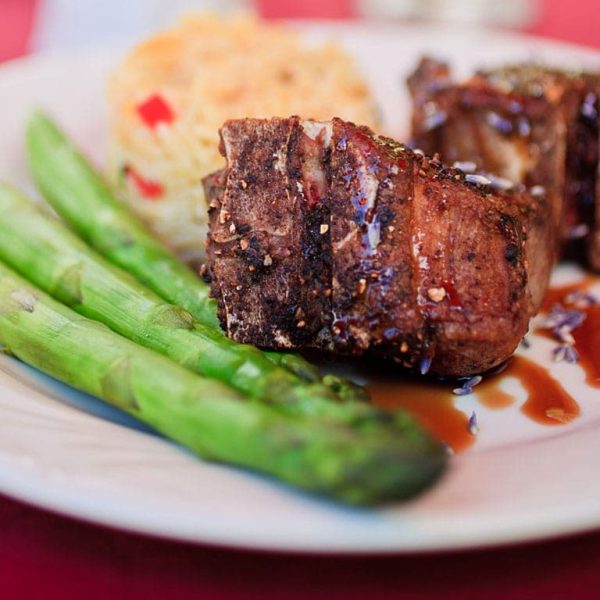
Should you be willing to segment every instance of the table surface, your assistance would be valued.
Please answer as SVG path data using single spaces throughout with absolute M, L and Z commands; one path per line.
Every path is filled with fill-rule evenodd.
M 285 597 L 290 600 L 312 598 L 343 599 L 366 598 L 457 598 L 516 599 L 591 598 L 598 597 L 600 586 L 600 533 L 549 542 L 499 550 L 425 556 L 332 558 L 246 552 L 194 546 L 148 538 L 83 523 L 49 513 L 0 496 L 0 598 L 75 597 L 89 600 L 126 597 L 131 600 L 161 598 L 261 599 Z M 600 47 L 599 0 L 542 0 L 543 11 L 539 22 L 530 29 L 534 33 Z M 36 0 L 0 0 L 0 61 L 26 53 Z M 352 16 L 344 1 L 336 0 L 328 14 L 327 2 L 309 2 L 311 9 L 320 11 L 320 16 Z M 264 6 L 279 4 L 265 1 Z
M 582 536 L 557 542 L 498 550 L 428 556 L 328 558 L 232 551 L 157 540 L 85 524 L 37 510 L 4 498 L 0 503 L 0 592 L 4 598 L 47 598 L 50 590 L 60 590 L 63 598 L 74 597 L 89 600 L 126 597 L 130 600 L 208 598 L 215 600 L 285 598 L 289 600 L 323 599 L 332 600 L 407 598 L 414 600 L 434 598 L 488 599 L 511 600 L 538 598 L 553 599 L 596 597 L 600 578 L 600 535 Z

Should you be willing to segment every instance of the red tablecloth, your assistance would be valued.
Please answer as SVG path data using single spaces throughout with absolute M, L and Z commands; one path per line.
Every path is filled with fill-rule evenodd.
M 600 587 L 600 535 L 580 537 L 553 543 L 495 551 L 433 556 L 362 558 L 305 557 L 230 551 L 190 546 L 140 537 L 87 525 L 45 513 L 8 500 L 0 500 L 0 598 L 79 598 L 87 600 L 117 599 L 140 600 L 196 599 L 229 600 L 236 598 L 263 600 L 277 599 L 296 600 L 381 600 L 403 598 L 414 600 L 447 598 L 501 600 L 598 598 Z
M 352 558 L 308 557 L 239 552 L 160 541 L 80 523 L 0 497 L 0 599 L 33 598 L 138 599 L 205 598 L 230 600 L 234 598 L 260 599 L 279 598 L 304 600 L 310 598 L 336 599 L 441 598 L 529 599 L 600 598 L 600 534 L 501 550 L 422 557 Z M 543 0 L 547 10 L 532 32 L 600 46 L 599 0 Z M 0 0 L 0 61 L 25 53 L 35 0 Z M 287 6 L 318 12 L 319 16 L 352 17 L 351 5 L 347 0 L 295 1 Z M 275 15 L 285 3 L 262 0 L 264 10 Z

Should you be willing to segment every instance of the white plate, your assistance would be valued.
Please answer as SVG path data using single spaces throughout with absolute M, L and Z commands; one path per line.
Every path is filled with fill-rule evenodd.
M 581 369 L 575 365 L 552 365 L 549 356 L 552 342 L 539 338 L 528 353 L 550 367 L 582 405 L 582 416 L 568 426 L 544 427 L 526 419 L 519 411 L 519 402 L 504 411 L 486 411 L 473 397 L 461 398 L 458 406 L 467 412 L 477 409 L 481 430 L 472 449 L 453 458 L 448 474 L 434 489 L 410 503 L 374 510 L 350 509 L 317 500 L 260 477 L 231 468 L 205 463 L 148 431 L 118 411 L 63 386 L 9 358 L 0 358 L 0 490 L 10 495 L 59 512 L 123 528 L 184 540 L 262 549 L 330 552 L 405 552 L 464 548 L 524 541 L 588 530 L 600 526 L 600 392 L 585 386 Z M 321 26 L 310 29 L 315 38 L 334 32 L 359 59 L 381 102 L 389 133 L 402 136 L 410 112 L 402 82 L 423 50 L 447 57 L 464 71 L 486 64 L 543 57 L 558 64 L 600 66 L 600 57 L 591 51 L 504 34 L 440 29 L 341 27 Z M 23 157 L 23 121 L 34 105 L 51 111 L 95 158 L 101 159 L 104 145 L 104 78 L 115 53 L 97 52 L 83 56 L 34 58 L 0 68 L 0 176 L 31 190 Z M 575 269 L 566 267 L 559 276 L 574 277 Z

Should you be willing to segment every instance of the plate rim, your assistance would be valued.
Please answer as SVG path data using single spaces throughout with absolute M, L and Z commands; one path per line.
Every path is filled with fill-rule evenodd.
M 194 545 L 205 545 L 218 548 L 269 553 L 273 552 L 298 555 L 355 556 L 426 555 L 496 549 L 518 545 L 533 544 L 600 531 L 600 510 L 559 518 L 553 513 L 551 519 L 543 512 L 537 520 L 515 524 L 511 518 L 512 527 L 494 527 L 495 535 L 484 529 L 479 529 L 477 535 L 468 535 L 459 540 L 454 538 L 440 542 L 432 539 L 424 543 L 404 543 L 398 546 L 371 541 L 358 546 L 330 543 L 324 547 L 321 540 L 316 543 L 298 542 L 297 537 L 290 543 L 283 543 L 280 536 L 273 536 L 257 539 L 246 533 L 224 534 L 222 528 L 210 528 L 210 519 L 205 519 L 201 537 L 193 530 L 187 530 L 179 525 L 175 528 L 165 525 L 160 518 L 145 519 L 129 509 L 114 511 L 106 507 L 109 503 L 96 502 L 100 496 L 85 492 L 70 496 L 52 492 L 47 494 L 48 485 L 41 481 L 37 482 L 35 477 L 11 476 L 0 468 L 0 492 L 12 499 L 66 518 L 71 518 L 77 521 L 124 532 Z M 547 526 L 549 521 L 553 523 L 552 527 Z
M 442 542 L 431 540 L 425 543 L 404 543 L 398 546 L 391 546 L 387 543 L 364 543 L 359 547 L 331 544 L 326 547 L 299 542 L 296 538 L 289 544 L 282 543 L 282 539 L 264 537 L 258 540 L 236 533 L 224 535 L 222 528 L 210 533 L 208 526 L 200 539 L 196 530 L 190 532 L 161 523 L 159 519 L 145 519 L 127 509 L 110 513 L 110 499 L 79 489 L 76 496 L 72 491 L 63 496 L 45 481 L 28 474 L 22 475 L 0 467 L 0 492 L 19 501 L 56 514 L 100 526 L 192 544 L 205 544 L 216 547 L 265 552 L 279 552 L 295 554 L 342 555 L 373 555 L 428 554 L 508 546 L 554 539 L 594 531 L 600 528 L 600 510 L 571 514 L 560 519 L 543 517 L 528 524 L 519 523 L 514 529 L 506 528 L 494 537 L 482 530 L 460 540 L 455 539 Z M 76 56 L 67 52 L 39 53 L 0 64 L 0 94 L 6 87 L 16 85 L 47 68 L 65 68 L 68 61 L 85 61 L 101 52 L 117 53 L 121 48 L 119 44 L 89 47 Z M 493 34 L 505 39 L 527 40 L 547 47 L 594 54 L 600 58 L 600 50 L 580 45 L 510 32 L 492 30 Z M 333 31 L 337 29 L 368 29 L 376 26 L 361 24 L 333 24 L 322 22 L 317 27 L 332 27 Z M 104 503 L 97 502 L 100 497 L 104 498 Z M 390 29 L 397 29 L 396 25 L 389 25 Z M 428 29 L 438 30 L 437 26 Z

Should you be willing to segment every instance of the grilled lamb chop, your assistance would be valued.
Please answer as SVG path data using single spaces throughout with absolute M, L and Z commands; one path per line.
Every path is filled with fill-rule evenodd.
M 539 252 L 539 258 L 551 263 L 552 245 L 545 237 L 543 207 L 518 194 L 491 192 L 481 179 L 444 166 L 366 128 L 342 121 L 318 122 L 293 117 L 286 119 L 228 121 L 221 130 L 221 151 L 227 160 L 227 168 L 205 179 L 205 191 L 211 205 L 207 255 L 213 295 L 218 300 L 220 323 L 232 339 L 269 348 L 315 349 L 349 355 L 375 354 L 409 367 L 447 376 L 463 376 L 488 370 L 510 357 L 527 329 L 534 307 L 526 273 L 528 258 Z M 548 277 L 537 272 L 535 284 L 545 291 Z
M 447 65 L 424 58 L 408 81 L 414 102 L 413 129 L 414 144 L 426 152 L 439 152 L 443 161 L 451 164 L 456 161 L 474 163 L 473 167 L 525 185 L 547 205 L 564 254 L 574 257 L 587 253 L 589 263 L 600 270 L 600 194 L 596 194 L 599 140 L 598 94 L 600 77 L 582 74 L 573 74 L 531 65 L 517 66 L 479 73 L 462 83 L 453 82 Z

